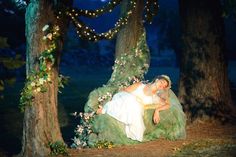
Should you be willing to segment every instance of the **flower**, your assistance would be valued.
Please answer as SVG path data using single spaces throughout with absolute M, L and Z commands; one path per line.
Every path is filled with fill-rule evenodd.
M 45 32 L 49 27 L 48 23 L 47 25 L 45 25 L 42 29 L 43 32 Z
M 30 86 L 31 85 L 33 87 L 36 85 L 35 82 L 31 82 Z
M 53 33 L 50 33 L 45 36 L 50 40 L 52 40 L 53 35 L 51 34 Z
M 57 24 L 55 27 L 56 32 L 57 31 L 59 31 L 59 26 Z
M 80 126 L 77 128 L 77 132 L 81 134 L 83 133 L 84 129 L 82 126 Z
M 50 75 L 49 77 L 48 75 L 47 81 L 51 81 Z
M 42 91 L 41 90 L 41 88 L 39 87 L 35 90 L 38 92 Z
M 39 79 L 39 84 L 42 85 L 44 85 L 42 84 L 46 81 L 42 78 Z
M 72 116 L 77 116 L 77 112 L 73 112 L 75 113 L 71 113 Z
M 48 38 L 45 36 L 43 36 L 43 40 L 46 40 Z

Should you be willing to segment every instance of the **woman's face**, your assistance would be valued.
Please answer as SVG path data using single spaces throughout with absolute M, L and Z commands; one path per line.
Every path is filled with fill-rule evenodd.
M 161 79 L 159 80 L 158 80 L 155 82 L 158 89 L 164 89 L 168 87 L 168 82 L 166 80 L 162 79 Z

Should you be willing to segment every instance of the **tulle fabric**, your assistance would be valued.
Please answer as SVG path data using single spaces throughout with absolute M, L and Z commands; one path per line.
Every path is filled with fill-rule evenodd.
M 152 120 L 154 111 L 153 109 L 144 110 L 143 121 L 145 125 L 145 130 L 142 141 L 149 141 L 154 140 L 160 138 L 164 138 L 172 140 L 181 139 L 186 138 L 186 132 L 185 128 L 186 122 L 186 118 L 181 105 L 178 100 L 178 99 L 171 89 L 169 91 L 170 105 L 171 105 L 169 109 L 160 112 L 160 122 L 155 125 Z M 112 141 L 116 145 L 125 145 L 134 144 L 140 142 L 137 140 L 133 140 L 127 137 L 127 131 L 126 124 L 119 121 L 107 114 L 103 114 L 96 116 L 93 122 L 93 127 L 94 133 L 90 134 L 88 143 L 92 147 L 97 141 L 101 140 Z

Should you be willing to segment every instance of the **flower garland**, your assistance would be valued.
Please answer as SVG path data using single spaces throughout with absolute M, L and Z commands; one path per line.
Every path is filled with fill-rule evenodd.
M 51 76 L 51 69 L 55 62 L 55 53 L 57 49 L 57 42 L 60 36 L 59 31 L 59 26 L 53 26 L 45 25 L 42 29 L 42 31 L 46 34 L 43 38 L 44 41 L 48 43 L 48 48 L 40 54 L 39 59 L 38 57 L 39 67 L 38 71 L 34 70 L 27 76 L 25 85 L 20 94 L 20 100 L 19 107 L 22 112 L 24 111 L 26 106 L 32 105 L 32 102 L 34 98 L 34 94 L 36 94 L 40 92 L 43 93 L 47 91 L 47 86 L 45 86 L 49 83 L 52 83 Z M 63 88 L 65 86 L 62 84 L 66 83 L 68 78 L 63 76 L 64 75 L 59 75 L 58 78 L 58 84 L 59 88 Z

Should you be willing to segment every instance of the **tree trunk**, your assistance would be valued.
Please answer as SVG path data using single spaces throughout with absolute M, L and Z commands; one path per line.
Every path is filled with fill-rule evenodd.
M 181 55 L 180 72 L 179 98 L 184 107 L 189 119 L 193 120 L 202 116 L 207 117 L 219 118 L 223 121 L 229 115 L 233 105 L 230 91 L 227 71 L 227 67 L 224 54 L 225 50 L 224 35 L 224 28 L 222 16 L 220 0 L 180 0 L 180 12 L 182 20 L 183 46 L 183 50 Z
M 136 6 L 136 7 L 128 21 L 128 24 L 123 28 L 122 28 L 118 34 L 116 42 L 116 60 L 113 67 L 113 72 L 111 77 L 107 84 L 102 87 L 95 90 L 90 93 L 89 98 L 85 106 L 85 112 L 97 110 L 98 105 L 104 105 L 104 103 L 99 104 L 98 99 L 105 95 L 108 93 L 114 94 L 120 89 L 122 85 L 126 86 L 132 83 L 131 78 L 137 77 L 135 78 L 143 79 L 143 76 L 149 66 L 150 58 L 149 50 L 146 43 L 146 38 L 145 29 L 143 25 L 142 19 L 143 5 L 143 0 L 138 0 Z M 128 5 L 129 0 L 124 0 L 122 3 L 121 14 L 123 14 L 129 10 Z
M 120 31 L 117 36 L 116 44 L 116 48 L 115 53 L 116 59 L 120 54 L 125 53 L 130 53 L 131 49 L 136 46 L 137 43 L 144 30 L 144 28 L 142 20 L 142 16 L 144 4 L 143 5 L 144 1 L 142 0 L 138 0 L 137 3 L 136 7 L 126 26 L 122 29 Z M 123 16 L 128 10 L 128 8 L 129 0 L 123 0 L 123 1 L 121 4 L 121 16 Z
M 48 146 L 49 142 L 63 141 L 58 120 L 58 101 L 57 97 L 58 89 L 58 68 L 60 55 L 58 50 L 58 52 L 56 55 L 56 62 L 52 68 L 51 73 L 51 77 L 52 83 L 47 85 L 47 92 L 34 94 L 32 106 L 27 106 L 25 110 L 23 122 L 23 127 L 22 150 L 19 156 L 30 157 L 42 157 L 49 156 L 50 150 Z M 41 53 L 47 48 L 47 44 L 43 40 L 43 35 L 42 28 L 47 24 L 55 24 L 56 20 L 54 13 L 53 6 L 53 1 L 43 0 L 31 0 L 31 2 L 27 8 L 25 17 L 26 21 L 26 40 L 27 44 L 26 65 L 26 72 L 28 77 L 33 70 L 38 70 L 38 58 Z M 65 31 L 64 27 L 59 27 L 63 29 L 60 31 Z M 65 26 L 65 22 L 63 25 Z

